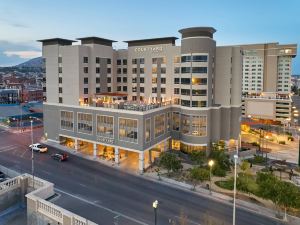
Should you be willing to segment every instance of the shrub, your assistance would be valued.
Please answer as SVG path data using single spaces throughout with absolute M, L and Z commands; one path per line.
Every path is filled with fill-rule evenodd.
M 284 145 L 287 143 L 284 141 L 280 141 L 277 143 Z
M 163 152 L 160 156 L 159 166 L 161 166 L 166 169 L 167 169 L 168 173 L 169 176 L 170 172 L 171 171 L 176 172 L 182 169 L 181 161 L 178 158 L 175 154 L 167 152 Z
M 220 187 L 224 189 L 231 190 L 233 190 L 234 186 L 234 179 L 232 176 L 230 179 L 223 181 L 216 181 L 215 184 Z
M 202 182 L 206 180 L 209 180 L 210 178 L 210 171 L 204 168 L 196 167 L 195 167 L 191 169 L 189 173 L 189 179 L 193 182 L 194 188 L 195 190 L 195 186 L 196 186 L 198 182 Z
M 220 167 L 219 164 L 216 163 L 212 168 L 212 174 L 219 177 L 225 177 L 226 175 L 226 170 Z
M 206 156 L 206 152 L 204 151 L 192 151 L 190 155 L 190 159 L 197 164 L 201 166 L 202 165 L 207 161 Z

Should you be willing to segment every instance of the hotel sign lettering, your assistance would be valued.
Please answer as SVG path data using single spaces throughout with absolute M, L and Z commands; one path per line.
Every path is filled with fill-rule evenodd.
M 135 48 L 135 52 L 144 52 L 148 51 L 155 52 L 161 52 L 163 51 L 163 47 L 162 46 L 158 46 L 156 47 L 137 47 Z
M 114 144 L 114 139 L 109 138 L 105 137 L 97 137 L 97 141 L 109 144 Z

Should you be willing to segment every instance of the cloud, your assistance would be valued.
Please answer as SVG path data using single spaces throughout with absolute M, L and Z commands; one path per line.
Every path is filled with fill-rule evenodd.
M 38 57 L 42 55 L 41 51 L 5 51 L 3 52 L 7 57 L 18 56 L 20 58 L 25 59 L 29 59 Z
M 28 25 L 18 21 L 10 19 L 0 18 L 0 22 L 9 26 L 17 28 L 29 28 L 29 26 Z

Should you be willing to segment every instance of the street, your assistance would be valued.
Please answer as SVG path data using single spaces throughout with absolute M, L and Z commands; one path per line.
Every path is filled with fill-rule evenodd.
M 174 220 L 178 221 L 182 212 L 187 216 L 187 224 L 191 225 L 204 224 L 205 219 L 209 216 L 220 221 L 215 224 L 232 224 L 232 205 L 201 196 L 188 191 L 184 191 L 147 180 L 141 177 L 137 176 L 91 161 L 76 156 L 70 155 L 68 162 L 58 162 L 51 159 L 50 154 L 60 151 L 49 146 L 49 153 L 35 153 L 35 175 L 54 183 L 59 197 L 53 201 L 54 203 L 99 224 L 107 225 L 114 224 L 118 219 L 118 225 L 126 224 L 130 225 L 141 224 L 154 224 L 154 212 L 152 206 L 153 201 L 158 200 L 158 225 L 165 225 L 169 224 L 169 220 Z M 31 173 L 31 153 L 28 147 L 31 141 L 30 136 L 30 132 L 21 133 L 11 133 L 0 128 L 0 164 L 13 169 L 23 172 Z M 237 225 L 264 225 L 285 224 L 274 219 L 252 212 L 238 208 L 237 211 Z M 40 129 L 34 129 L 34 135 L 35 143 L 39 140 L 42 130 Z

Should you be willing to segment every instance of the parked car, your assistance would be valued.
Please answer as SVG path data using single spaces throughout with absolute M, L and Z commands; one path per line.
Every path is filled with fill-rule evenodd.
M 43 153 L 48 151 L 47 147 L 40 144 L 41 143 L 38 143 L 31 145 L 28 147 L 34 151 L 38 152 Z
M 61 162 L 62 161 L 66 161 L 67 160 L 69 156 L 65 153 L 55 153 L 57 154 L 52 154 L 51 157 L 55 160 L 57 160 Z

